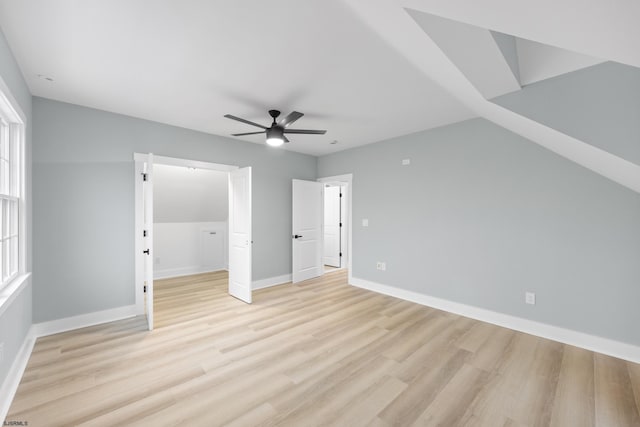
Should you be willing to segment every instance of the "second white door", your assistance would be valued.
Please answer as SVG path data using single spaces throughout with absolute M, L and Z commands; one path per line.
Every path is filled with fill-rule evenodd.
M 323 261 L 324 265 L 341 268 L 341 187 L 337 186 L 329 186 L 324 188 L 324 252 Z
M 293 180 L 292 241 L 292 262 L 293 266 L 292 277 L 293 283 L 320 276 L 323 272 L 322 255 L 322 236 L 323 188 L 321 183 L 312 181 Z
M 229 294 L 247 303 L 252 303 L 252 252 L 251 248 L 252 240 L 251 199 L 251 168 L 247 167 L 230 172 L 229 181 L 229 275 L 228 290 Z
M 153 222 L 154 218 L 153 213 L 153 154 L 149 153 L 148 158 L 143 175 L 143 202 L 144 228 L 143 237 L 145 248 L 144 252 L 145 256 L 144 261 L 144 279 L 146 295 L 146 312 L 148 327 L 150 331 L 154 329 L 154 296 L 153 259 L 154 255 L 153 250 Z

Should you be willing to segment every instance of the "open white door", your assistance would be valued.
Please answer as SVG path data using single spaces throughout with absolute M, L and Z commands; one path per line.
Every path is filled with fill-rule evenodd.
M 252 241 L 251 186 L 251 167 L 246 167 L 229 172 L 229 279 L 228 290 L 229 294 L 247 303 L 252 303 L 252 293 L 251 289 L 252 277 L 252 251 L 251 247 Z
M 298 180 L 293 180 L 292 242 L 292 261 L 293 269 L 292 273 L 293 283 L 319 276 L 323 274 L 322 255 L 322 242 L 323 184 L 318 182 Z
M 148 323 L 148 329 L 153 330 L 153 232 L 153 154 L 149 154 L 145 166 L 143 178 L 144 218 L 144 230 L 143 234 L 144 238 L 144 278 L 146 293 L 145 310 Z
M 324 188 L 324 251 L 323 262 L 325 265 L 341 268 L 341 187 L 337 186 L 328 186 Z

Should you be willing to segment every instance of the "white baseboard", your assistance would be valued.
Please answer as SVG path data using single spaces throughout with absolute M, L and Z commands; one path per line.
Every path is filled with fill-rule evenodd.
M 130 305 L 107 310 L 84 314 L 35 324 L 32 327 L 36 337 L 41 337 L 95 325 L 124 319 L 136 316 L 136 305 Z
M 292 274 L 287 274 L 279 276 L 263 279 L 257 280 L 252 282 L 252 290 L 256 290 L 278 285 L 286 283 L 291 282 L 292 278 Z
M 0 420 L 5 420 L 12 402 L 21 380 L 34 346 L 36 338 L 33 326 L 32 326 L 25 337 L 22 345 L 12 364 L 8 374 L 0 388 Z
M 217 268 L 198 266 L 191 266 L 189 267 L 176 268 L 172 269 L 158 270 L 154 271 L 154 280 L 159 279 L 173 278 L 197 274 L 219 271 L 228 269 L 224 266 Z
M 224 270 L 228 271 L 228 267 L 222 267 L 212 270 L 209 268 L 204 268 L 195 266 L 197 267 L 190 267 L 166 270 L 162 270 L 154 272 L 154 280 L 159 279 L 174 278 L 191 275 L 219 271 Z M 252 282 L 252 289 L 256 290 L 278 285 L 292 281 L 292 274 L 286 274 L 284 275 L 257 280 Z
M 349 283 L 354 286 L 434 308 L 507 328 L 604 354 L 640 364 L 640 347 L 625 343 L 588 334 L 510 315 L 455 302 L 362 279 L 353 276 Z

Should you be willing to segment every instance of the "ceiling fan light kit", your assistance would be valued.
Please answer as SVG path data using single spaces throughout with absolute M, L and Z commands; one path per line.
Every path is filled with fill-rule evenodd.
M 282 128 L 277 127 L 273 127 L 266 130 L 266 143 L 271 146 L 281 146 L 284 142 L 284 132 Z
M 286 142 L 286 143 L 290 142 L 284 133 L 299 134 L 313 134 L 322 135 L 326 133 L 326 130 L 291 129 L 287 127 L 304 115 L 305 114 L 294 111 L 278 122 L 276 122 L 276 118 L 280 115 L 280 111 L 276 110 L 269 110 L 269 114 L 272 118 L 272 123 L 270 127 L 264 126 L 257 123 L 228 114 L 223 117 L 261 128 L 263 131 L 232 134 L 232 136 L 242 136 L 266 133 L 266 143 L 271 146 L 279 146 Z

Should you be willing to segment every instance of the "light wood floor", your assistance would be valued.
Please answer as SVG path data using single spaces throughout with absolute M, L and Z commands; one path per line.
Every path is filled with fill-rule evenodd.
M 156 331 L 148 332 L 142 317 L 38 339 L 7 420 L 25 420 L 32 426 L 151 426 L 280 425 L 301 426 L 330 425 L 353 426 L 361 425 L 524 426 L 640 426 L 640 366 L 631 363 L 366 291 L 346 285 L 346 272 L 341 270 L 298 285 L 285 285 L 256 292 L 253 305 L 247 305 L 226 295 L 226 272 L 156 282 Z

